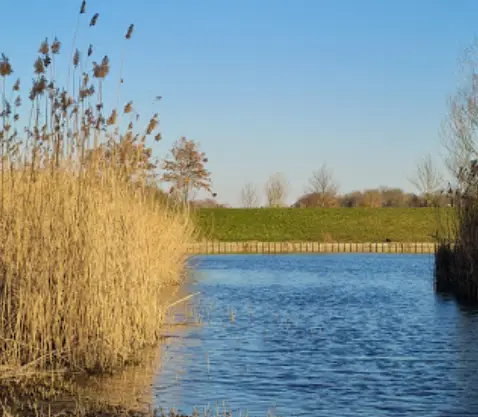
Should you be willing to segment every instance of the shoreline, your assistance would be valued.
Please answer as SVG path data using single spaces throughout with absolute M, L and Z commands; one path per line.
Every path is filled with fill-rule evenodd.
M 250 241 L 229 242 L 221 241 L 206 241 L 204 242 L 195 242 L 188 245 L 188 254 L 196 255 L 219 254 L 258 254 L 313 253 L 391 253 L 434 254 L 438 246 L 438 243 L 430 242 L 381 242 L 359 243 L 348 243 L 336 242 L 332 243 L 314 242 L 272 242 Z

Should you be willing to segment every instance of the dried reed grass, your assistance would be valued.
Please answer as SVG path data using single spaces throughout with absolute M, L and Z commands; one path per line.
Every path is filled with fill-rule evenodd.
M 134 132 L 130 101 L 125 112 L 112 108 L 112 117 L 106 119 L 102 93 L 111 64 L 107 55 L 92 63 L 91 70 L 78 74 L 78 68 L 85 68 L 93 50 L 91 44 L 83 62 L 81 53 L 72 53 L 72 83 L 68 79 L 66 89 L 56 85 L 54 56 L 60 53 L 61 44 L 57 39 L 52 43 L 42 42 L 34 66 L 35 76 L 28 95 L 31 105 L 29 122 L 25 123 L 25 137 L 18 133 L 20 97 L 20 83 L 11 81 L 13 65 L 4 54 L 0 60 L 0 81 L 2 100 L 0 118 L 1 160 L 0 195 L 0 380 L 48 371 L 69 371 L 102 372 L 116 369 L 139 357 L 142 349 L 155 344 L 160 337 L 160 327 L 167 310 L 167 302 L 162 298 L 166 287 L 179 283 L 191 232 L 186 216 L 179 211 L 173 211 L 153 197 L 151 181 L 155 166 L 146 144 L 149 137 L 154 138 L 158 120 L 155 114 L 140 134 Z M 133 26 L 129 26 L 125 42 L 129 42 L 133 33 Z M 79 15 L 86 14 L 86 2 L 82 2 Z M 121 130 L 120 118 L 129 126 Z M 70 95 L 69 84 L 77 92 Z M 97 14 L 90 21 L 97 25 Z
M 187 234 L 184 221 L 165 211 L 161 206 L 147 202 L 129 192 L 127 187 L 96 181 L 80 183 L 76 178 L 64 172 L 37 172 L 34 184 L 26 172 L 11 182 L 8 177 L 4 194 L 3 215 L 0 221 L 2 279 L 1 284 L 0 363 L 5 366 L 19 366 L 35 361 L 38 368 L 65 366 L 89 370 L 105 370 L 123 364 L 145 346 L 157 340 L 162 317 L 166 306 L 161 296 L 165 286 L 177 283 L 184 260 Z M 80 195 L 80 186 L 85 187 Z

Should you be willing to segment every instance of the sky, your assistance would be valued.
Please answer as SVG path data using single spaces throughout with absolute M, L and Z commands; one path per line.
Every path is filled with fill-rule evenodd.
M 89 0 L 76 37 L 76 46 L 85 51 L 92 42 L 97 60 L 107 53 L 112 61 L 112 71 L 107 82 L 105 100 L 115 101 L 121 60 L 124 56 L 121 102 L 133 100 L 136 109 L 147 117 L 158 110 L 163 140 L 153 146 L 155 155 L 165 157 L 173 143 L 182 136 L 198 141 L 202 150 L 207 153 L 217 201 L 235 206 L 240 203 L 240 190 L 245 183 L 252 182 L 261 193 L 269 176 L 279 172 L 286 178 L 289 186 L 288 200 L 291 204 L 304 192 L 311 174 L 325 162 L 333 171 L 342 193 L 385 185 L 414 191 L 409 179 L 419 158 L 431 152 L 439 165 L 442 151 L 439 131 L 447 111 L 447 99 L 457 89 L 462 52 L 474 41 L 477 29 L 478 2 L 471 0 L 141 0 L 132 1 Z M 42 39 L 57 36 L 63 43 L 62 65 L 57 77 L 66 76 L 81 0 L 21 0 L 2 3 L 4 19 L 0 28 L 1 49 L 10 59 L 16 74 L 26 83 L 32 78 L 32 64 Z M 133 39 L 125 42 L 124 35 L 130 23 L 136 24 Z M 96 11 L 100 14 L 96 28 L 88 28 L 89 19 Z M 158 95 L 163 97 L 159 103 L 153 100 Z

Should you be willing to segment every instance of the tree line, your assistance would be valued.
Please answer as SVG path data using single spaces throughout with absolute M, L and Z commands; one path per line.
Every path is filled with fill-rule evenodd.
M 402 189 L 383 186 L 376 188 L 355 191 L 343 194 L 339 193 L 339 185 L 334 175 L 333 170 L 324 163 L 318 170 L 314 171 L 308 181 L 308 185 L 303 193 L 291 207 L 303 208 L 366 207 L 372 208 L 385 207 L 427 207 L 434 206 L 445 207 L 451 204 L 450 196 L 445 191 L 443 176 L 436 168 L 431 157 L 427 155 L 417 163 L 415 171 L 408 181 L 417 189 L 415 193 L 406 192 Z M 273 174 L 263 187 L 267 207 L 284 207 L 287 196 L 287 182 L 284 176 L 280 174 Z M 249 182 L 242 188 L 240 198 L 242 207 L 250 208 L 259 206 L 260 196 L 259 189 Z
M 339 184 L 335 177 L 333 170 L 324 163 L 311 174 L 303 194 L 290 206 L 300 208 L 367 207 L 371 208 L 386 207 L 427 207 L 434 206 L 445 207 L 451 204 L 442 175 L 436 168 L 430 155 L 428 155 L 417 162 L 415 172 L 410 176 L 409 181 L 417 192 L 406 192 L 402 189 L 384 186 L 345 193 L 339 193 Z M 169 155 L 161 164 L 162 174 L 159 178 L 160 183 L 170 184 L 167 192 L 157 186 L 157 178 L 152 176 L 151 188 L 160 198 L 195 207 L 226 207 L 215 200 L 216 194 L 212 190 L 211 173 L 205 168 L 208 161 L 205 153 L 200 151 L 198 142 L 183 137 L 174 143 Z M 283 174 L 277 173 L 269 177 L 262 190 L 251 183 L 246 183 L 240 191 L 241 206 L 246 208 L 263 207 L 285 207 L 288 194 L 287 181 Z M 195 199 L 195 193 L 200 190 L 206 191 L 210 197 L 200 200 Z M 156 168 L 159 163 L 150 163 L 149 167 Z M 265 200 L 265 204 L 260 203 Z

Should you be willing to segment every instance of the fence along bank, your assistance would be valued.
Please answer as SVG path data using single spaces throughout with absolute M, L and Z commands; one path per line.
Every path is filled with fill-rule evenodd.
M 224 254 L 247 253 L 257 253 L 261 254 L 276 253 L 403 253 L 430 254 L 434 253 L 437 247 L 437 243 L 423 242 L 393 242 L 359 243 L 337 243 L 309 242 L 263 242 L 255 241 L 233 242 L 211 241 L 204 241 L 191 243 L 188 248 L 188 252 L 192 254 Z

